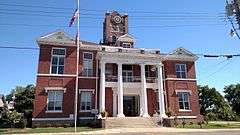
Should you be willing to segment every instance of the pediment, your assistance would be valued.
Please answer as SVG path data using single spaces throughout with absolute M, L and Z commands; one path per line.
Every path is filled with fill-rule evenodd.
M 125 34 L 121 36 L 117 39 L 117 41 L 126 42 L 135 42 L 135 38 L 132 36 L 128 34 Z
M 64 32 L 59 30 L 60 31 L 53 32 L 46 35 L 42 36 L 39 38 L 37 40 L 38 43 L 61 43 L 59 44 L 64 43 L 74 43 L 74 41 L 69 35 Z
M 196 57 L 196 55 L 187 50 L 182 47 L 180 47 L 176 49 L 170 54 L 181 56 L 185 56 Z

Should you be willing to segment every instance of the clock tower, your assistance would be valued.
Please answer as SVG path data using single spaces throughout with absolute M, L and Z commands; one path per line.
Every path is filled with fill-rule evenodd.
M 115 11 L 111 12 L 107 12 L 105 15 L 105 19 L 103 23 L 103 43 L 104 45 L 115 46 L 122 46 L 118 39 L 120 39 L 120 37 L 128 34 L 128 15 L 126 14 L 122 15 Z M 129 43 L 132 44 L 129 46 L 132 46 L 133 43 Z

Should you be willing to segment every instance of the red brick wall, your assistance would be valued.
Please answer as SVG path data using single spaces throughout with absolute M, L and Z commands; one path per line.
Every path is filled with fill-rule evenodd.
M 41 45 L 40 48 L 39 60 L 38 69 L 38 73 L 41 74 L 49 74 L 50 72 L 51 59 L 52 49 L 53 47 L 57 47 L 55 46 L 45 45 Z M 76 47 L 61 47 L 62 48 L 66 48 L 66 54 L 65 61 L 64 74 L 75 74 L 76 72 L 76 66 L 73 65 L 76 65 Z M 59 49 L 59 46 L 57 46 L 58 47 Z
M 105 95 L 105 106 L 107 113 L 108 111 L 109 116 L 112 116 L 113 114 L 113 92 L 111 88 L 106 88 Z
M 165 77 L 168 78 L 176 78 L 176 74 L 175 65 L 178 64 L 186 64 L 187 68 L 187 78 L 195 79 L 196 77 L 195 71 L 195 67 L 194 62 L 190 62 L 178 61 L 165 61 L 164 63 L 163 61 L 164 67 Z
M 69 117 L 69 114 L 73 114 L 74 110 L 74 104 L 75 86 L 75 78 L 69 77 L 37 77 L 37 82 L 35 94 L 34 107 L 33 116 L 34 118 L 39 117 Z M 45 113 L 45 112 L 47 108 L 47 95 L 48 95 L 45 90 L 45 87 L 62 87 L 66 88 L 66 91 L 63 96 L 63 109 L 62 107 L 63 113 Z
M 195 116 L 199 114 L 199 106 L 198 97 L 197 84 L 195 80 L 188 80 L 184 81 L 174 80 L 166 80 L 164 83 L 164 84 L 166 91 L 167 102 L 168 106 L 167 110 L 170 110 L 175 113 L 173 114 L 180 115 L 186 115 Z M 165 61 L 164 63 L 164 67 L 165 77 L 168 78 L 176 78 L 175 64 L 186 64 L 187 68 L 187 79 L 196 79 L 195 68 L 194 62 L 174 61 Z M 175 90 L 189 90 L 191 91 L 191 95 L 189 96 L 190 100 L 190 109 L 193 111 L 187 112 L 179 112 L 178 96 L 176 94 Z
M 147 89 L 147 94 L 148 108 L 148 112 L 150 116 L 154 116 L 153 115 L 157 109 L 157 106 L 156 93 L 155 91 L 151 89 Z

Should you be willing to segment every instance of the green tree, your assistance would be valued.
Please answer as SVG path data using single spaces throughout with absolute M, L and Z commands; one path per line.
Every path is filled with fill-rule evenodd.
M 230 103 L 230 107 L 231 106 L 233 111 L 238 115 L 240 115 L 240 85 L 239 83 L 235 85 L 234 84 L 227 86 L 224 88 L 225 97 L 228 101 Z
M 229 102 L 226 102 L 223 96 L 214 88 L 210 88 L 207 86 L 198 86 L 199 95 L 200 113 L 205 116 L 206 116 L 211 120 L 215 120 L 219 119 L 224 120 L 233 120 L 235 116 L 234 115 L 231 110 L 231 108 L 228 103 Z
M 27 111 L 32 111 L 33 107 L 34 95 L 34 89 L 35 89 L 34 85 L 28 85 L 25 87 L 21 87 L 21 89 L 18 88 L 20 87 L 16 87 L 17 89 L 16 88 L 17 93 L 15 95 L 15 101 L 14 108 L 15 108 L 17 112 L 21 113 L 25 113 Z

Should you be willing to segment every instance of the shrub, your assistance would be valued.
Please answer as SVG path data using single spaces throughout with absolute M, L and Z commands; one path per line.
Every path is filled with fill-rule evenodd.
M 27 124 L 27 120 L 22 117 L 19 122 L 15 124 L 15 128 L 25 128 Z

